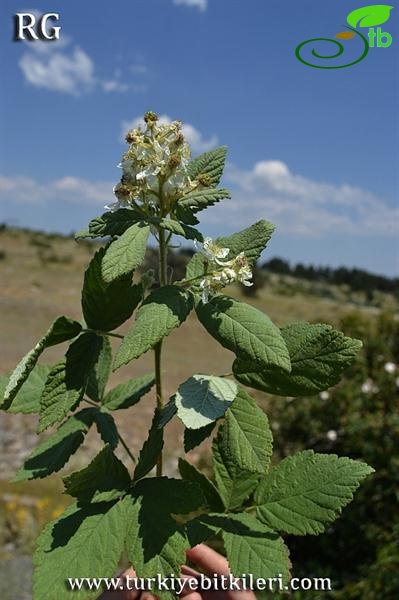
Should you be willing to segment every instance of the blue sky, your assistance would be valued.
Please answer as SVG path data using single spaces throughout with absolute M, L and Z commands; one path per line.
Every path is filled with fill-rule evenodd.
M 3 0 L 0 9 L 0 64 L 2 84 L 0 94 L 0 221 L 21 226 L 67 232 L 82 228 L 89 219 L 101 213 L 104 205 L 112 201 L 112 187 L 121 176 L 117 166 L 124 148 L 121 132 L 148 109 L 183 120 L 195 154 L 222 143 L 229 146 L 228 164 L 223 184 L 231 189 L 234 198 L 202 215 L 203 232 L 213 236 L 234 232 L 263 217 L 277 224 L 277 231 L 264 258 L 279 255 L 296 262 L 357 266 L 381 273 L 396 274 L 398 267 L 398 180 L 399 150 L 397 108 L 399 99 L 398 90 L 399 6 L 381 27 L 394 37 L 390 48 L 372 48 L 364 61 L 350 68 L 331 70 L 314 69 L 301 64 L 293 54 L 298 43 L 314 37 L 332 37 L 344 28 L 348 12 L 364 5 L 359 1 L 315 0 L 119 0 L 112 2 L 82 2 L 77 0 L 25 3 Z M 52 43 L 12 41 L 12 16 L 30 9 L 38 13 L 60 12 L 61 40 Z M 359 38 L 344 42 L 347 59 L 360 54 Z M 322 42 L 318 51 L 328 53 L 328 47 Z

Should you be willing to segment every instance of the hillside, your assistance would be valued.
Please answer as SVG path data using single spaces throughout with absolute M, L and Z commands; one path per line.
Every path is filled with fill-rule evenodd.
M 5 373 L 16 365 L 20 358 L 33 346 L 56 316 L 63 314 L 81 320 L 80 292 L 84 269 L 96 247 L 93 243 L 76 243 L 73 238 L 22 230 L 3 228 L 0 232 L 0 274 L 2 283 L 0 301 L 2 316 L 0 323 L 1 353 L 2 357 L 1 372 Z M 48 481 L 23 484 L 6 483 L 36 443 L 36 420 L 34 416 L 0 414 L 0 503 L 4 505 L 5 523 L 0 523 L 0 546 L 13 553 L 16 547 L 29 549 L 37 527 L 50 516 L 55 515 L 65 501 L 60 495 L 59 476 Z M 294 276 L 263 272 L 262 283 L 255 296 L 245 300 L 264 310 L 279 325 L 298 320 L 323 321 L 337 324 L 342 317 L 356 308 L 372 316 L 380 309 L 369 305 L 365 294 L 361 291 L 355 292 L 344 285 L 331 285 L 299 279 Z M 164 387 L 166 396 L 172 395 L 181 381 L 196 372 L 220 374 L 231 370 L 232 354 L 222 348 L 205 332 L 192 314 L 184 325 L 172 333 L 165 342 L 165 356 L 163 368 L 166 373 Z M 149 426 L 155 401 L 154 394 L 150 393 L 141 404 L 118 417 L 122 433 L 129 442 L 134 453 L 139 452 Z M 116 372 L 112 377 L 112 385 L 152 370 L 152 354 L 148 353 L 136 362 Z M 166 444 L 166 469 L 172 474 L 176 468 L 175 450 L 182 437 L 182 430 L 176 422 L 168 430 Z M 100 441 L 93 430 L 74 460 L 73 466 L 77 466 L 95 453 Z M 52 363 L 59 359 L 65 350 L 61 345 L 45 351 L 43 362 Z M 378 293 L 380 307 L 395 309 L 398 305 L 391 294 Z M 177 273 L 186 259 L 181 255 L 175 259 Z M 240 289 L 236 287 L 227 290 L 232 295 L 242 298 Z M 157 259 L 153 251 L 146 257 L 149 265 Z M 9 521 L 7 515 L 13 515 Z

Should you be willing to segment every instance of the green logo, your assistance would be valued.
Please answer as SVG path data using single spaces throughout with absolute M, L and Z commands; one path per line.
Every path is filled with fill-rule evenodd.
M 392 42 L 392 36 L 387 32 L 383 31 L 379 26 L 388 21 L 392 7 L 387 5 L 371 5 L 354 10 L 347 17 L 347 23 L 350 25 L 343 25 L 346 30 L 335 35 L 335 39 L 321 37 L 307 40 L 298 45 L 295 51 L 295 55 L 299 61 L 308 66 L 321 69 L 337 69 L 352 66 L 362 61 L 367 55 L 370 48 L 385 48 L 390 46 Z M 319 54 L 313 47 L 311 53 L 315 58 L 323 60 L 329 60 L 337 58 L 343 54 L 345 50 L 344 44 L 338 40 L 349 40 L 357 37 L 361 42 L 361 55 L 357 59 L 345 64 L 333 65 L 322 65 L 314 64 L 303 58 L 302 53 L 302 49 L 307 45 L 322 41 L 334 44 L 336 52 L 328 55 Z M 368 33 L 362 33 L 356 28 L 369 28 Z

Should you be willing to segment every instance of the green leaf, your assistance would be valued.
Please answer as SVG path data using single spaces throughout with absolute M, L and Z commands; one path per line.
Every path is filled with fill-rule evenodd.
M 64 478 L 65 493 L 76 498 L 79 503 L 89 503 L 110 501 L 119 498 L 127 489 L 130 485 L 131 479 L 128 471 L 124 465 L 115 455 L 109 446 L 105 446 L 91 462 L 88 466 Z
M 85 273 L 82 294 L 82 307 L 83 313 L 87 326 L 95 330 L 105 331 L 103 332 L 114 330 L 130 318 L 134 310 L 142 298 L 143 292 L 141 284 L 132 285 L 132 279 L 130 274 L 121 277 L 109 283 L 105 282 L 102 276 L 101 269 L 102 261 L 105 254 L 105 248 L 102 248 L 96 252 Z
M 70 410 L 74 410 L 83 397 L 91 370 L 97 359 L 101 346 L 101 338 L 93 333 L 89 332 L 83 334 L 72 343 L 67 352 L 65 358 L 53 367 L 48 376 L 40 401 L 40 414 L 38 432 L 41 432 L 50 426 L 62 420 Z
M 10 413 L 22 413 L 26 414 L 33 413 L 38 413 L 40 409 L 40 399 L 45 383 L 47 377 L 51 367 L 48 365 L 37 364 L 31 372 L 28 378 L 22 386 L 13 401 L 8 411 Z M 11 372 L 0 377 L 0 398 L 3 398 L 11 373 Z
M 122 235 L 130 226 L 142 220 L 142 215 L 136 211 L 131 209 L 118 209 L 120 210 L 106 212 L 90 221 L 88 229 L 75 235 L 75 239 L 79 239 L 83 237 L 97 238 L 98 237 L 113 237 Z
M 234 352 L 239 359 L 254 362 L 260 368 L 266 368 L 270 366 L 279 367 L 285 371 L 291 371 L 290 358 L 286 344 L 277 326 L 273 324 L 269 317 L 254 307 L 247 304 L 222 295 L 217 295 L 204 305 L 201 301 L 196 307 L 197 317 L 210 334 L 224 347 Z
M 113 449 L 117 448 L 119 441 L 119 437 L 117 428 L 114 420 L 111 414 L 101 410 L 96 410 L 94 418 L 97 430 L 101 438 L 105 444 L 109 444 L 109 446 Z
M 174 397 L 172 397 L 162 408 L 159 412 L 158 427 L 164 428 L 175 415 L 177 410 Z
M 101 347 L 95 363 L 89 374 L 86 391 L 87 395 L 94 401 L 99 402 L 102 400 L 107 382 L 110 374 L 112 361 L 112 352 L 111 345 L 107 337 L 101 337 Z
M 185 429 L 184 434 L 184 449 L 186 453 L 190 451 L 202 443 L 206 439 L 210 436 L 216 426 L 216 422 L 213 422 L 205 426 L 195 430 L 188 428 Z
M 126 503 L 131 503 L 127 521 L 129 525 L 126 546 L 129 559 L 139 577 L 152 577 L 173 575 L 178 576 L 180 572 L 180 566 L 186 562 L 185 552 L 189 546 L 183 527 L 174 520 L 171 515 L 185 515 L 197 510 L 204 505 L 205 501 L 197 484 L 187 481 L 161 477 L 143 479 L 137 483 L 132 492 L 134 498 L 127 496 Z M 154 590 L 156 595 L 169 600 L 176 597 L 170 592 Z
M 177 286 L 167 285 L 153 291 L 145 300 L 137 312 L 135 323 L 123 340 L 116 354 L 114 370 L 140 356 L 153 347 L 186 319 L 192 308 L 193 303 L 192 296 Z
M 108 247 L 102 261 L 102 265 L 101 270 L 104 281 L 108 283 L 130 273 L 143 262 L 150 230 L 150 226 L 141 222 L 135 224 L 130 227 L 117 239 Z
M 224 504 L 214 484 L 200 471 L 192 464 L 181 458 L 179 458 L 179 471 L 183 480 L 190 481 L 197 483 L 201 489 L 208 508 L 212 511 L 224 511 Z
M 390 18 L 390 12 L 393 7 L 388 5 L 382 5 L 373 5 L 359 8 L 351 12 L 347 17 L 347 21 L 352 27 L 356 28 L 357 26 L 362 27 L 373 27 L 384 23 Z
M 219 183 L 223 172 L 227 151 L 227 146 L 222 146 L 213 150 L 205 152 L 190 162 L 187 169 L 189 177 L 193 180 L 203 177 L 208 178 L 207 184 L 211 187 L 216 187 Z
M 316 535 L 324 531 L 326 526 L 337 518 L 341 511 L 353 498 L 353 493 L 358 487 L 361 480 L 374 471 L 371 467 L 362 462 L 343 457 L 339 457 L 333 454 L 316 454 L 311 450 L 307 450 L 285 459 L 270 471 L 269 475 L 261 480 L 260 484 L 256 491 L 255 498 L 259 518 L 265 523 L 275 529 L 297 535 L 311 534 Z
M 186 562 L 186 551 L 189 547 L 183 528 L 177 524 L 169 515 L 163 511 L 159 499 L 163 496 L 158 496 L 152 500 L 147 496 L 136 498 L 126 497 L 125 503 L 130 502 L 127 521 L 128 526 L 126 540 L 126 549 L 129 560 L 134 566 L 137 576 L 147 578 L 152 577 L 156 578 L 161 577 L 179 576 L 181 565 Z M 176 596 L 172 591 L 160 590 L 154 588 L 154 593 L 162 600 L 175 600 Z
M 227 190 L 222 188 L 218 189 L 208 188 L 196 190 L 179 199 L 176 208 L 185 210 L 188 209 L 193 213 L 203 210 L 209 206 L 213 205 L 223 199 L 230 199 L 230 192 Z
M 103 405 L 109 410 L 126 409 L 136 404 L 144 395 L 148 393 L 155 383 L 155 376 L 153 372 L 151 372 L 139 378 L 130 380 L 124 383 L 118 385 L 107 393 L 103 401 Z
M 128 521 L 125 501 L 121 501 L 114 503 L 96 503 L 79 508 L 74 504 L 57 520 L 47 525 L 38 538 L 36 551 L 34 555 L 33 600 L 68 600 L 72 597 L 76 600 L 93 600 L 98 597 L 99 590 L 90 591 L 87 587 L 71 592 L 67 585 L 68 578 L 97 578 L 114 577 L 124 546 Z
M 281 333 L 286 343 L 290 355 L 292 368 L 291 373 L 287 374 L 274 369 L 262 369 L 240 360 L 235 361 L 233 365 L 233 371 L 236 377 L 241 383 L 272 394 L 286 396 L 304 396 L 314 394 L 326 389 L 338 383 L 344 370 L 353 363 L 361 347 L 361 342 L 345 336 L 328 325 L 320 324 L 310 324 L 305 322 L 290 325 L 282 329 Z
M 230 193 L 224 189 L 218 189 L 206 188 L 204 189 L 196 190 L 178 200 L 174 208 L 174 212 L 178 220 L 191 225 L 197 224 L 198 221 L 194 214 L 208 207 L 213 205 L 223 199 L 230 198 Z
M 138 497 L 142 497 L 147 505 L 156 507 L 156 512 L 174 515 L 187 515 L 205 506 L 206 502 L 201 490 L 195 482 L 162 476 L 164 477 L 160 477 L 146 478 L 136 482 L 133 489 L 133 494 Z M 162 498 L 162 503 L 159 502 Z
M 194 375 L 180 385 L 175 396 L 175 402 L 177 409 L 177 414 L 186 427 L 193 429 L 199 429 L 222 417 L 236 396 L 237 392 L 237 385 L 232 381 L 224 378 L 202 375 Z
M 241 577 L 243 573 L 252 574 L 255 580 L 281 576 L 283 584 L 287 584 L 290 579 L 290 568 L 289 551 L 281 537 L 280 537 L 261 522 L 254 517 L 246 513 L 235 514 L 206 515 L 199 517 L 203 524 L 216 530 L 221 530 L 228 561 L 232 574 L 236 577 Z
M 241 469 L 256 473 L 266 474 L 269 468 L 272 451 L 272 445 L 273 439 L 267 417 L 263 411 L 258 407 L 256 403 L 244 390 L 240 389 L 234 401 L 227 411 L 224 425 L 223 446 L 223 451 L 228 461 L 232 462 Z
M 217 239 L 217 244 L 222 247 L 227 247 L 231 250 L 227 258 L 235 257 L 243 251 L 250 264 L 254 264 L 259 257 L 269 241 L 275 229 L 273 224 L 265 220 L 261 220 L 241 231 L 228 236 L 221 237 Z
M 178 235 L 190 240 L 197 240 L 201 242 L 203 241 L 203 237 L 201 233 L 196 229 L 173 219 L 164 219 L 159 220 L 158 226 L 173 233 L 173 234 Z
M 159 456 L 163 448 L 164 443 L 163 436 L 163 429 L 158 426 L 159 413 L 156 410 L 152 423 L 147 440 L 144 443 L 139 455 L 139 459 L 135 469 L 133 479 L 135 480 L 139 480 L 152 470 L 152 469 L 156 464 Z
M 223 426 L 219 428 L 218 436 L 214 439 L 212 447 L 213 457 L 213 467 L 217 488 L 222 499 L 226 509 L 234 509 L 242 505 L 245 500 L 252 494 L 258 483 L 259 479 L 259 475 L 241 469 L 229 461 L 225 455 L 223 449 L 225 445 L 223 440 L 224 434 L 224 428 Z
M 55 320 L 47 332 L 39 341 L 33 349 L 27 354 L 23 358 L 13 372 L 9 380 L 4 393 L 4 401 L 0 408 L 7 410 L 21 387 L 35 366 L 39 357 L 45 349 L 76 337 L 80 332 L 82 327 L 79 323 L 64 316 Z
M 16 474 L 14 481 L 18 481 L 37 478 L 43 478 L 61 469 L 84 441 L 84 438 L 93 421 L 96 409 L 88 408 L 80 411 L 66 420 L 58 429 L 55 433 L 39 444 L 25 461 L 23 465 Z
M 275 227 L 272 223 L 264 220 L 260 220 L 249 227 L 237 233 L 228 236 L 217 238 L 214 242 L 221 247 L 228 247 L 230 251 L 227 258 L 231 259 L 243 252 L 251 265 L 255 264 L 273 234 Z M 198 252 L 190 260 L 187 266 L 186 275 L 187 279 L 198 277 L 204 273 L 204 256 Z

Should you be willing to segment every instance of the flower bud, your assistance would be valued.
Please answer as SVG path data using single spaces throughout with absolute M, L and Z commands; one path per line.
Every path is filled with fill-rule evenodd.
M 119 183 L 115 186 L 114 190 L 114 194 L 120 199 L 125 199 L 130 197 L 131 191 L 129 187 L 125 184 L 123 183 Z
M 144 116 L 144 120 L 147 125 L 149 126 L 153 126 L 159 119 L 158 115 L 154 112 L 152 111 L 148 111 Z
M 125 139 L 126 143 L 131 144 L 135 143 L 137 141 L 137 137 L 135 131 L 133 130 L 129 130 L 131 131 L 128 131 L 125 137 Z
M 173 154 L 170 158 L 168 162 L 168 167 L 172 170 L 176 169 L 181 163 L 181 157 L 177 154 Z

